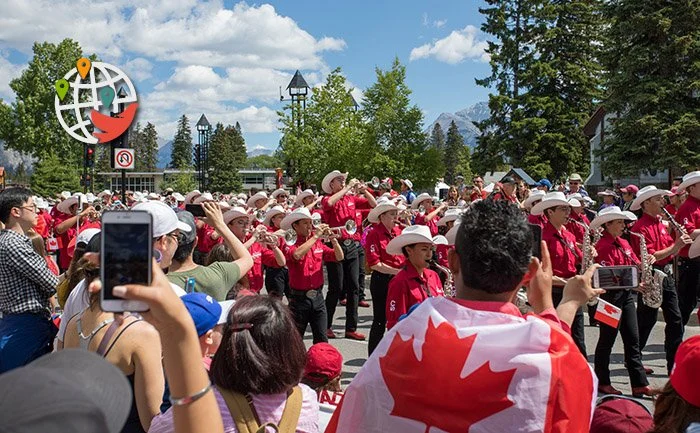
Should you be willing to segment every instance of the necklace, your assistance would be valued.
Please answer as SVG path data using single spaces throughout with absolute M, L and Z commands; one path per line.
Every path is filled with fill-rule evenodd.
M 91 340 L 97 332 L 106 326 L 114 321 L 115 318 L 107 319 L 99 323 L 89 335 L 85 336 L 83 333 L 81 320 L 83 319 L 81 317 L 77 322 L 77 328 L 79 332 L 79 337 L 84 340 Z

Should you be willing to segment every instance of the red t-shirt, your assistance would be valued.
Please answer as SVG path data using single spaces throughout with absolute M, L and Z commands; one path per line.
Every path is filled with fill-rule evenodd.
M 273 251 L 257 242 L 254 242 L 248 249 L 254 262 L 253 266 L 247 275 L 249 280 L 250 290 L 256 293 L 260 292 L 263 286 L 264 281 L 263 272 L 263 266 L 269 266 L 273 264 L 277 267 L 277 262 Z
M 303 239 L 299 237 L 296 244 L 292 246 L 285 246 L 284 251 L 289 272 L 289 287 L 295 290 L 307 290 L 318 289 L 323 286 L 324 281 L 323 272 L 323 262 L 337 262 L 334 249 L 327 246 L 318 239 L 302 258 L 298 260 L 294 259 L 293 255 L 297 248 L 306 242 L 308 238 Z
M 631 229 L 632 232 L 642 234 L 645 238 L 648 254 L 652 255 L 656 252 L 667 248 L 673 245 L 674 241 L 659 217 L 653 217 L 645 213 L 635 223 Z M 641 240 L 636 236 L 631 236 L 631 244 L 635 252 L 639 252 L 638 256 L 641 257 Z M 673 260 L 673 255 L 655 262 L 656 265 L 663 266 L 669 263 Z
M 73 226 L 60 235 L 55 235 L 58 242 L 59 250 L 59 267 L 62 269 L 66 269 L 69 267 L 71 259 L 67 252 L 68 245 L 71 239 L 76 236 L 77 230 L 75 226 Z M 56 212 L 54 216 L 54 225 L 55 227 L 59 225 L 63 222 L 73 217 L 72 215 L 66 214 L 57 210 L 57 208 L 53 208 Z
M 580 262 L 583 256 L 581 251 L 576 244 L 576 237 L 564 227 L 558 232 L 554 226 L 548 221 L 543 230 L 542 236 L 542 240 L 546 242 L 551 259 L 553 275 L 563 278 L 571 278 L 577 274 L 576 264 Z
M 481 194 L 480 194 L 476 191 L 472 192 L 470 196 L 470 199 L 472 202 L 480 199 L 485 199 L 487 198 L 489 194 L 487 191 L 481 190 Z
M 666 211 L 668 211 L 670 215 L 675 216 L 675 215 L 677 212 L 677 211 L 676 207 L 672 204 L 669 204 L 665 206 Z
M 603 266 L 609 266 L 638 265 L 640 262 L 629 243 L 624 239 L 619 237 L 614 238 L 606 230 L 603 235 L 596 245 L 597 255 L 595 261 Z
M 431 221 L 426 221 L 426 215 L 417 215 L 415 218 L 415 225 L 423 225 L 427 226 L 430 230 L 431 236 L 436 236 L 438 233 L 438 228 L 437 223 L 439 219 L 436 215 Z
M 197 235 L 198 239 L 197 244 L 197 250 L 204 254 L 208 254 L 214 246 L 218 244 L 223 242 L 223 238 L 219 238 L 215 240 L 211 236 L 216 232 L 215 229 L 207 224 L 203 224 L 200 228 L 197 229 Z
M 539 225 L 542 229 L 548 222 L 548 221 L 544 215 L 538 215 L 528 214 L 528 221 L 529 223 L 535 225 Z
M 387 329 L 391 329 L 398 321 L 400 316 L 406 313 L 412 306 L 421 302 L 429 297 L 438 296 L 444 296 L 441 281 L 437 273 L 429 269 L 423 269 L 423 274 L 421 278 L 418 273 L 415 267 L 407 260 L 404 267 L 390 282 L 387 295 L 386 314 Z
M 394 226 L 390 233 L 382 223 L 378 223 L 371 225 L 367 235 L 365 245 L 366 259 L 369 266 L 374 266 L 380 262 L 397 269 L 404 265 L 405 258 L 401 255 L 394 255 L 386 253 L 386 247 L 390 240 L 401 234 L 401 230 L 398 226 Z
M 444 267 L 449 267 L 448 256 L 448 251 L 456 247 L 453 245 L 448 245 L 440 244 L 436 246 L 436 250 L 437 260 L 438 264 Z
M 700 200 L 697 199 L 689 195 L 678 210 L 674 217 L 676 221 L 685 227 L 687 233 L 690 234 L 696 229 L 700 228 Z M 682 248 L 679 253 L 679 256 L 687 258 L 689 253 L 689 245 Z
M 334 206 L 330 206 L 329 202 L 330 196 L 325 196 L 322 200 L 322 207 L 325 219 L 324 222 L 332 228 L 344 226 L 348 220 L 357 220 L 356 209 L 369 208 L 369 203 L 367 199 L 362 197 L 347 195 L 347 194 L 336 202 Z M 354 235 L 349 235 L 345 230 L 341 230 L 341 240 L 352 239 L 357 241 L 361 241 L 361 234 L 359 229 Z

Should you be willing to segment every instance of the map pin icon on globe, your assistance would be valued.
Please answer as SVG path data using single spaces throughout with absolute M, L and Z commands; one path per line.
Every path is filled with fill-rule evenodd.
M 115 96 L 115 90 L 110 87 L 105 87 L 99 90 L 99 97 L 102 102 L 103 106 L 103 107 L 107 107 L 111 106 Z
M 55 89 L 60 100 L 62 101 L 65 97 L 69 88 L 69 84 L 67 80 L 65 79 L 60 79 L 56 81 L 55 85 Z
M 76 66 L 81 78 L 86 79 L 91 67 L 91 61 L 87 58 L 83 58 L 78 59 Z

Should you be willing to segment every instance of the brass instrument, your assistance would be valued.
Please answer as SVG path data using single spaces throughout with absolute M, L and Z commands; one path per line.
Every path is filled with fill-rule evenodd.
M 316 213 L 314 214 L 313 214 L 311 218 L 312 222 L 312 226 L 315 228 L 319 227 L 321 223 L 322 223 L 320 214 Z
M 640 281 L 643 288 L 640 292 L 645 305 L 651 308 L 659 308 L 662 303 L 662 284 L 665 274 L 656 271 L 649 262 L 649 256 L 646 241 L 642 234 L 629 231 L 629 234 L 638 237 L 640 242 L 641 277 Z
M 443 274 L 446 277 L 443 283 L 443 287 L 444 297 L 451 298 L 455 296 L 455 288 L 453 276 L 451 271 L 446 267 L 439 265 L 436 260 L 431 260 L 430 263 L 431 267 L 435 268 L 436 271 Z
M 262 209 L 258 209 L 253 212 L 253 215 L 256 221 L 257 221 L 260 223 L 264 222 L 266 213 L 266 211 Z
M 594 263 L 595 244 L 599 241 L 603 233 L 601 228 L 596 228 L 591 237 L 591 231 L 590 227 L 584 223 L 574 220 L 578 224 L 582 225 L 586 229 L 584 235 L 582 247 L 583 255 L 581 265 L 580 274 L 584 274 Z M 588 301 L 588 305 L 591 306 L 596 305 L 598 302 L 597 296 Z
M 355 221 L 353 220 L 349 220 L 342 226 L 329 228 L 325 229 L 330 233 L 335 232 L 339 235 L 340 235 L 342 230 L 344 230 L 350 235 L 351 235 L 355 234 L 357 230 L 357 226 Z
M 297 242 L 297 235 L 295 230 L 294 229 L 290 229 L 286 231 L 285 231 L 283 237 L 286 245 L 288 246 L 292 246 L 296 244 Z
M 367 183 L 371 186 L 373 187 L 371 188 L 378 189 L 381 183 L 379 178 L 376 176 L 375 176 L 371 178 L 370 182 Z

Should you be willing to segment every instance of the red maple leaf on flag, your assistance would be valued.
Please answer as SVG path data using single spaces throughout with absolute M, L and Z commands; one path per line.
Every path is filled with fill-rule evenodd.
M 508 408 L 515 404 L 506 395 L 516 369 L 499 372 L 492 371 L 488 361 L 462 379 L 460 376 L 476 338 L 476 334 L 460 339 L 454 326 L 445 321 L 437 327 L 430 318 L 422 349 L 422 359 L 418 361 L 413 347 L 414 337 L 405 342 L 396 334 L 385 356 L 379 358 L 382 376 L 394 400 L 392 415 L 419 421 L 426 425 L 426 433 L 433 427 L 449 432 L 467 432 L 471 425 Z
M 608 305 L 604 305 L 604 309 L 607 313 L 611 314 L 611 315 L 616 313 L 616 309 L 612 306 Z

